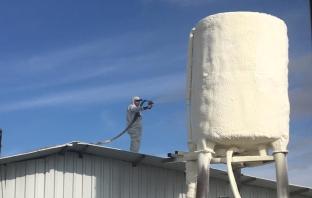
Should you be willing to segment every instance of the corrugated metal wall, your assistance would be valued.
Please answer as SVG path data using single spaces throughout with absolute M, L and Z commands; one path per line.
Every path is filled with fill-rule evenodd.
M 44 158 L 9 164 L 6 166 L 1 166 L 1 189 L 0 198 L 157 198 L 161 197 L 166 198 L 180 198 L 184 197 L 183 193 L 185 189 L 183 172 L 150 166 L 140 165 L 133 167 L 131 163 L 111 159 L 85 155 L 81 159 L 77 153 L 67 153 L 64 155 L 55 155 Z
M 49 157 L 4 165 L 0 166 L 0 198 L 184 198 L 185 186 L 184 184 L 185 180 L 183 172 L 150 166 L 144 165 L 140 165 L 136 167 L 132 167 L 131 163 L 117 160 L 86 155 L 82 157 L 75 153 L 67 153 L 63 155 L 53 155 Z M 276 197 L 276 192 L 272 190 L 263 188 L 248 186 L 242 187 L 242 197 L 251 198 L 272 198 Z M 216 197 L 230 197 L 231 191 L 227 181 L 211 178 L 211 190 L 210 194 L 212 198 Z

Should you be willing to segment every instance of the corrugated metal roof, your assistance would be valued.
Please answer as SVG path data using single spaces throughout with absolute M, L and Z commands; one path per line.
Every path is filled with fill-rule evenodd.
M 155 156 L 138 153 L 135 153 L 118 149 L 100 146 L 98 145 L 76 141 L 58 146 L 44 148 L 30 152 L 9 156 L 0 158 L 0 165 L 5 164 L 33 159 L 42 158 L 54 154 L 58 153 L 71 152 L 75 152 L 79 153 L 99 156 L 116 159 L 133 163 L 133 165 L 140 163 L 160 167 L 182 171 L 186 168 L 184 162 L 167 163 L 168 158 L 164 158 Z M 276 185 L 274 181 L 243 175 L 242 174 L 241 179 L 242 183 L 246 185 L 252 185 L 267 188 L 276 189 Z M 312 189 L 310 188 L 292 185 L 289 186 L 290 193 L 294 195 L 297 194 L 308 196 L 312 196 Z M 211 169 L 211 176 L 219 179 L 228 180 L 227 172 L 215 169 Z
M 165 163 L 166 158 L 163 158 L 145 154 L 135 153 L 118 149 L 100 146 L 98 145 L 86 143 L 76 141 L 61 145 L 50 147 L 40 149 L 30 152 L 14 155 L 0 158 L 0 164 L 6 164 L 14 162 L 23 161 L 31 159 L 42 158 L 56 153 L 73 152 L 82 153 L 99 156 L 116 159 L 124 161 L 131 162 L 135 165 L 137 163 L 142 163 L 155 166 L 184 171 L 184 163 L 181 162 L 177 163 Z

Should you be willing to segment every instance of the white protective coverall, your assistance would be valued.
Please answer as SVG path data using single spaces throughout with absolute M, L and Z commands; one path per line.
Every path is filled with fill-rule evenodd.
M 141 99 L 137 96 L 136 96 L 132 98 L 132 102 L 131 103 L 128 107 L 127 112 L 127 124 L 129 125 L 133 120 L 136 114 L 139 113 L 139 117 L 137 119 L 128 130 L 128 134 L 130 135 L 131 141 L 130 147 L 130 151 L 134 152 L 138 152 L 140 148 L 141 136 L 142 132 L 142 128 L 141 119 L 142 121 L 141 112 L 145 109 L 139 105 L 137 107 L 135 104 L 135 100 L 139 100 Z

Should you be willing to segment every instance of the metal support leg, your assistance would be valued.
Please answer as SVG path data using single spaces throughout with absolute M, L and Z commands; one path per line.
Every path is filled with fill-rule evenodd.
M 187 161 L 186 164 L 186 181 L 187 187 L 186 198 L 195 198 L 196 194 L 196 190 L 197 174 L 197 161 Z
M 241 168 L 237 167 L 233 168 L 233 171 L 234 175 L 237 185 L 239 191 L 240 191 L 241 185 Z
M 210 153 L 200 153 L 198 156 L 198 174 L 197 183 L 196 194 L 196 198 L 208 198 L 209 190 L 209 173 L 210 163 L 212 156 L 212 154 Z
M 288 181 L 287 166 L 286 157 L 286 153 L 278 152 L 277 152 L 273 154 L 275 160 L 276 170 L 277 189 L 277 198 L 289 198 L 288 185 Z

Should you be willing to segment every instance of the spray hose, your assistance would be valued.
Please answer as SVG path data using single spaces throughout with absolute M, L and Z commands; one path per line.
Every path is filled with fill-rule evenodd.
M 124 130 L 117 135 L 110 139 L 104 141 L 100 141 L 95 144 L 99 145 L 106 144 L 110 143 L 115 140 L 117 139 L 127 132 L 128 130 L 140 116 L 140 114 L 138 113 L 136 113 L 133 119 Z
M 228 173 L 229 179 L 231 186 L 232 191 L 235 198 L 241 198 L 237 185 L 234 175 L 231 162 L 232 160 L 233 153 L 233 149 L 229 149 L 226 153 L 226 158 Z
M 130 122 L 126 128 L 117 135 L 111 138 L 112 139 L 103 140 L 105 141 L 100 141 L 95 144 L 99 145 L 108 144 L 112 142 L 120 137 L 125 134 L 128 130 L 137 120 L 137 119 L 141 116 L 139 112 L 137 112 L 134 117 L 132 121 Z M 141 107 L 144 109 L 142 110 L 151 109 L 151 106 L 149 106 L 155 104 L 150 100 L 142 100 L 140 106 Z M 148 106 L 143 106 L 143 105 L 146 101 L 148 104 Z

